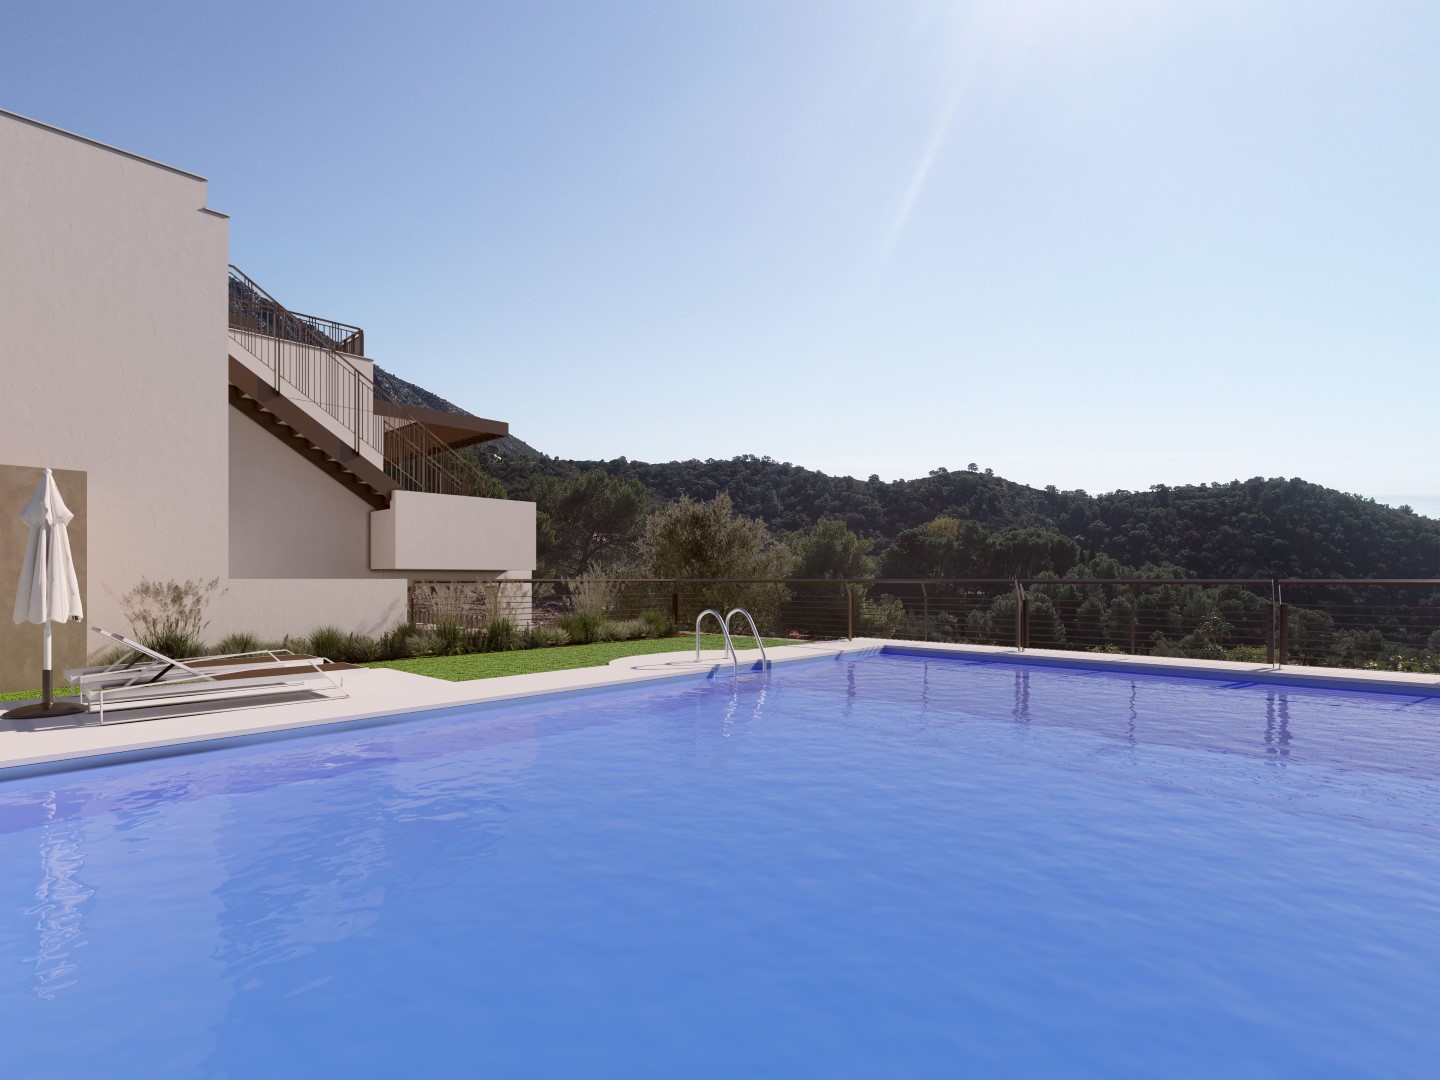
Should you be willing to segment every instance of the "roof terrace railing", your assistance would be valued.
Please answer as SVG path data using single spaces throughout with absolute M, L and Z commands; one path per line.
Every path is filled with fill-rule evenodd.
M 359 451 L 361 444 L 383 452 L 383 428 L 374 412 L 373 381 L 338 351 L 330 338 L 318 328 L 288 310 L 234 265 L 229 267 L 229 328 L 245 348 L 270 369 L 275 390 L 283 392 L 284 383 L 293 387 L 306 399 L 318 405 L 350 433 L 353 448 Z
M 230 308 L 233 327 L 238 314 L 243 326 L 282 340 L 291 340 L 299 344 L 328 349 L 357 356 L 364 356 L 364 332 L 361 328 L 331 320 L 288 310 L 239 269 L 230 265 Z

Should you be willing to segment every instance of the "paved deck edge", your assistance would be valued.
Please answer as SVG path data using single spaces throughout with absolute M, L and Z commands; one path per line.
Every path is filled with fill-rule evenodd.
M 623 657 L 603 666 L 455 683 L 388 669 L 371 669 L 350 683 L 350 698 L 234 709 L 188 717 L 169 717 L 100 726 L 91 724 L 48 732 L 0 732 L 0 781 L 26 775 L 76 770 L 153 757 L 179 755 L 336 729 L 377 726 L 530 698 L 623 689 L 648 683 L 730 677 L 735 666 L 712 656 L 696 662 L 690 651 Z M 1199 678 L 1229 682 L 1440 697 L 1440 677 L 1348 669 L 1277 667 L 1227 661 L 1214 661 L 876 639 L 789 645 L 766 650 L 772 666 L 886 654 L 941 657 L 1024 665 Z M 758 649 L 739 651 L 739 671 L 743 676 L 760 670 Z

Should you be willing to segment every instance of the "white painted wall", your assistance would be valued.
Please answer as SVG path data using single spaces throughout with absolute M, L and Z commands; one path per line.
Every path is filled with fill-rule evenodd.
M 371 513 L 371 565 L 377 569 L 430 573 L 441 572 L 510 571 L 533 572 L 536 559 L 536 504 L 528 502 L 398 491 L 391 495 L 391 508 Z
M 361 632 L 376 636 L 407 618 L 407 579 L 376 577 L 368 579 L 268 579 L 254 580 L 232 579 L 225 583 L 226 593 L 213 604 L 214 617 L 205 637 L 212 641 L 232 631 L 248 631 L 266 638 L 303 634 L 321 625 L 334 625 L 347 632 Z
M 4 376 L 0 434 L 0 463 L 41 465 L 88 472 L 89 550 L 88 623 L 125 630 L 118 599 L 141 580 L 220 579 L 224 591 L 210 605 L 209 639 L 240 628 L 275 637 L 329 623 L 374 634 L 404 618 L 406 581 L 368 569 L 368 506 L 228 406 L 227 218 L 206 209 L 205 180 L 0 111 L 0 371 Z M 255 510 L 263 489 L 274 506 L 321 505 L 336 518 L 320 523 Z M 303 538 L 309 528 L 328 542 L 320 561 L 283 552 L 291 538 Z M 240 514 L 232 530 L 232 479 Z M 232 470 L 232 435 L 241 455 Z
M 206 182 L 0 113 L 0 367 L 5 379 L 0 461 L 85 470 L 89 475 L 89 622 L 126 628 L 116 601 L 141 578 L 213 578 L 227 573 L 227 375 L 224 361 L 227 336 L 227 219 L 205 210 Z
M 235 578 L 367 578 L 375 576 L 370 567 L 369 522 L 373 506 L 287 446 L 245 414 L 234 408 L 229 410 L 229 540 L 228 575 Z

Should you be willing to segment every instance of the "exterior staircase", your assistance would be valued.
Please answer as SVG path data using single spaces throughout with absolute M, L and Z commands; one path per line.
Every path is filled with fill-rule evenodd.
M 372 362 L 364 358 L 364 334 L 360 328 L 289 311 L 237 267 L 229 267 L 229 394 L 231 405 L 379 510 L 389 507 L 391 493 L 401 490 L 465 496 L 494 495 L 496 485 L 460 447 L 508 435 L 508 425 L 461 414 L 434 414 L 382 399 L 375 392 Z

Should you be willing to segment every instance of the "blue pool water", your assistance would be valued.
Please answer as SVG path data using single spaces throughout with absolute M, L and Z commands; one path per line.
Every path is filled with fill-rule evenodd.
M 1440 1054 L 1440 700 L 898 655 L 780 666 L 769 678 L 674 681 L 0 783 L 0 1075 L 7 1077 L 617 1076 L 622 1077 L 1427 1076 Z

